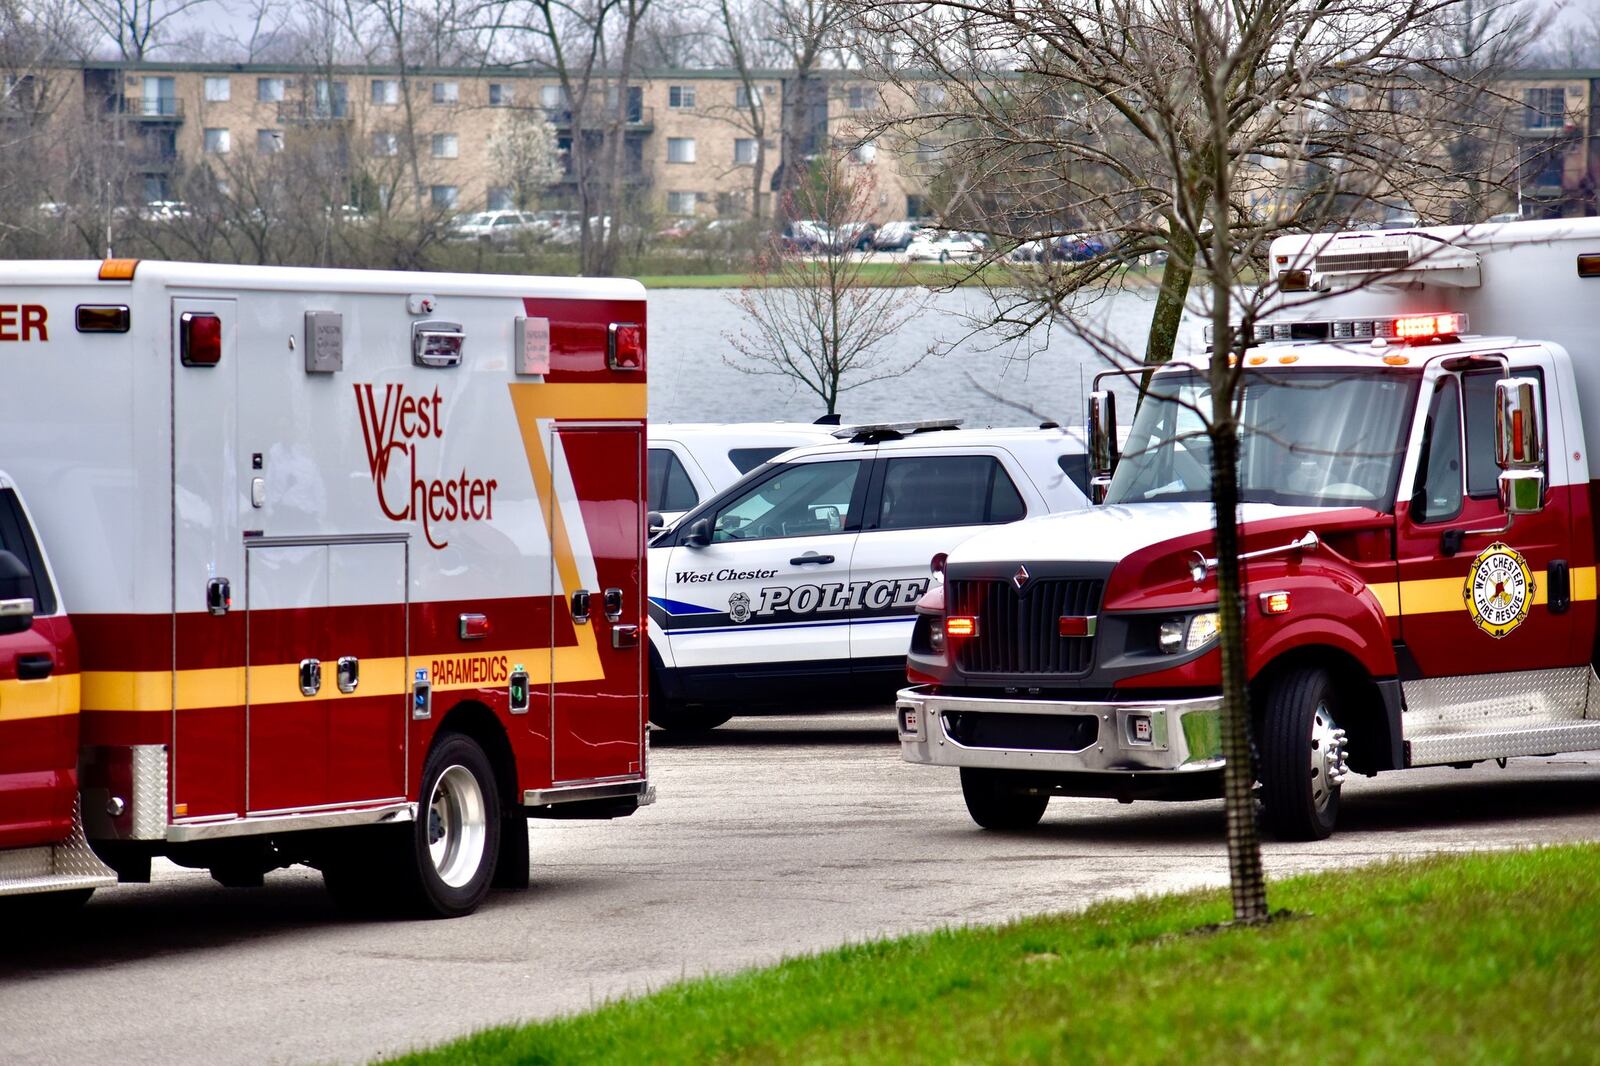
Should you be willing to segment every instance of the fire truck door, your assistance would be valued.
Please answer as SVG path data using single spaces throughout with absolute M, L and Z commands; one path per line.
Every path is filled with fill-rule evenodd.
M 1575 557 L 1571 531 L 1587 508 L 1586 486 L 1550 486 L 1542 513 L 1517 517 L 1508 527 L 1495 490 L 1499 471 L 1494 458 L 1493 388 L 1500 369 L 1440 373 L 1422 395 L 1428 414 L 1413 484 L 1402 487 L 1397 519 L 1398 602 L 1402 637 L 1412 663 L 1401 663 L 1402 681 L 1407 673 L 1431 679 L 1528 671 L 1551 671 L 1587 662 L 1591 604 L 1572 602 L 1583 572 L 1594 560 Z M 1545 411 L 1558 409 L 1549 391 L 1554 382 L 1547 364 L 1513 365 L 1512 374 L 1546 381 Z M 1560 422 L 1546 425 L 1546 452 L 1565 449 Z M 1530 698 L 1543 688 L 1542 675 L 1563 692 L 1556 673 L 1524 677 Z M 1471 700 L 1475 682 L 1453 690 L 1460 700 Z M 1553 608 L 1550 595 L 1553 585 L 1558 597 Z
M 406 545 L 403 534 L 321 539 L 265 536 L 250 540 L 247 553 L 248 715 L 248 810 L 254 813 L 400 798 L 405 795 L 406 683 Z
M 233 299 L 173 299 L 170 320 L 173 385 L 173 575 L 176 690 L 169 772 L 175 818 L 240 814 L 245 810 L 244 583 L 244 553 L 236 462 L 238 357 L 236 305 Z M 215 352 L 186 351 L 185 334 L 192 349 L 215 342 Z M 193 357 L 215 354 L 214 361 Z
M 554 535 L 554 587 L 562 590 L 566 610 L 573 612 L 578 647 L 571 653 L 557 648 L 553 676 L 553 781 L 571 782 L 637 774 L 643 771 L 644 592 L 643 429 L 642 425 L 558 424 L 554 434 L 550 527 Z M 572 597 L 586 592 L 575 610 Z

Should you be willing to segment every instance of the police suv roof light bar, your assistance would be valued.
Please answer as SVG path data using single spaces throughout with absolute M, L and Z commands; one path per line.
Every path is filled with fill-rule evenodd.
M 908 422 L 855 425 L 834 431 L 833 436 L 854 443 L 874 443 L 879 441 L 898 440 L 914 434 L 958 429 L 963 423 L 964 419 L 937 419 Z

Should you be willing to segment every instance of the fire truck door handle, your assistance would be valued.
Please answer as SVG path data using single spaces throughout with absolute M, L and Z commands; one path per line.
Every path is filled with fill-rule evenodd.
M 589 618 L 591 593 L 583 588 L 573 592 L 571 596 L 571 611 L 574 624 L 588 624 Z
M 623 590 L 619 588 L 606 588 L 603 599 L 605 617 L 610 622 L 615 623 L 619 621 L 622 615 L 623 607 Z
M 1553 560 L 1549 565 L 1547 571 L 1548 588 L 1547 597 L 1548 610 L 1552 614 L 1563 614 L 1571 607 L 1571 583 L 1569 566 L 1566 560 Z
M 15 667 L 18 680 L 38 680 L 46 678 L 52 673 L 54 666 L 53 658 L 47 654 L 19 655 L 15 661 Z
M 618 624 L 611 627 L 611 641 L 614 649 L 625 649 L 638 648 L 640 626 L 632 624 Z

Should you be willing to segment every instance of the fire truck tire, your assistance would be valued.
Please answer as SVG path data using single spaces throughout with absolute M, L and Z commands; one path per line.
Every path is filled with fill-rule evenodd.
M 1019 830 L 1031 828 L 1040 821 L 1049 801 L 1049 795 L 1036 795 L 1022 791 L 1013 785 L 1005 772 L 963 767 L 960 772 L 963 796 L 970 815 L 975 823 L 986 830 Z
M 409 908 L 433 917 L 457 917 L 472 913 L 491 889 L 500 838 L 500 805 L 492 765 L 476 741 L 462 733 L 446 733 L 437 739 L 424 767 L 418 817 L 409 836 L 411 847 L 398 885 Z
M 650 722 L 665 730 L 685 734 L 706 732 L 728 722 L 733 716 L 732 710 L 723 710 L 716 707 L 696 706 L 691 707 L 663 700 L 652 700 L 650 711 Z
M 1321 840 L 1331 835 L 1337 820 L 1345 769 L 1345 735 L 1335 719 L 1339 712 L 1338 690 L 1328 672 L 1319 668 L 1294 670 L 1279 677 L 1267 694 L 1259 747 L 1263 805 L 1266 822 L 1274 835 L 1283 840 Z

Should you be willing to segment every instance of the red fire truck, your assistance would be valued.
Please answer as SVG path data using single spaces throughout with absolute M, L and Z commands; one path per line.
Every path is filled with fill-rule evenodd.
M 1285 838 L 1323 838 L 1333 830 L 1346 775 L 1600 748 L 1600 677 L 1596 673 L 1596 485 L 1591 457 L 1600 449 L 1600 360 L 1593 321 L 1600 298 L 1600 219 L 1280 238 L 1270 252 L 1283 307 L 1255 324 L 1243 363 L 1239 514 L 1247 660 L 1261 796 L 1269 825 Z M 1154 373 L 1117 462 L 1113 395 L 1096 392 L 1090 425 L 1103 505 L 1019 523 L 975 537 L 947 556 L 943 580 L 922 603 L 897 711 L 904 759 L 959 768 L 968 811 L 981 826 L 1014 828 L 1037 823 L 1052 795 L 1177 799 L 1220 794 L 1220 682 L 1209 442 L 1196 413 L 1211 404 L 1204 367 L 1176 364 Z
M 265 871 L 300 862 L 319 867 L 336 898 L 449 917 L 472 911 L 492 886 L 527 883 L 527 817 L 618 818 L 653 800 L 646 773 L 643 606 L 646 303 L 636 282 L 109 261 L 0 264 L 0 850 L 0 894 L 49 893 L 65 904 L 115 881 L 147 881 L 153 856 L 208 870 L 223 885 L 259 884 Z

